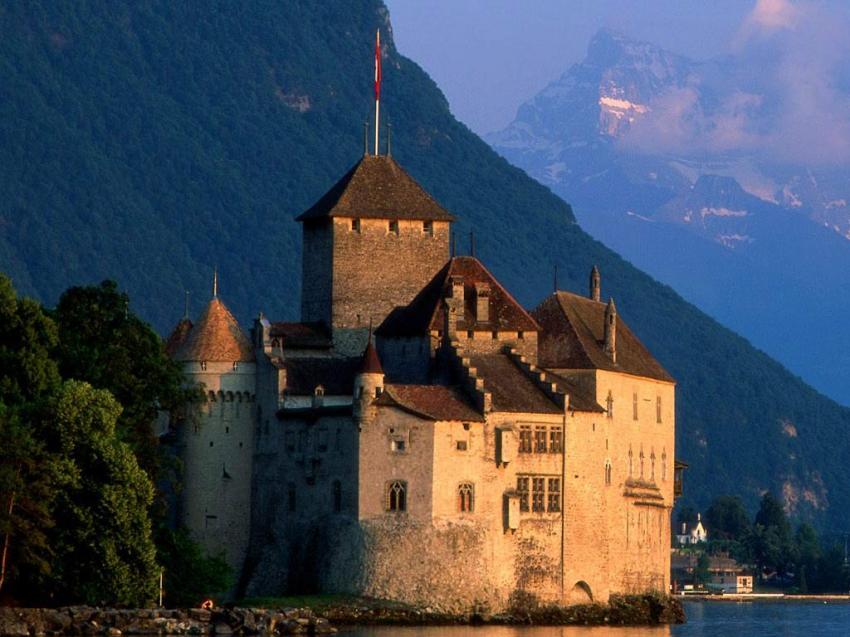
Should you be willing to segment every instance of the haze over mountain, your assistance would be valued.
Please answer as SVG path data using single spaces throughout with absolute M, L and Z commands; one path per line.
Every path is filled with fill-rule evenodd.
M 112 278 L 128 291 L 138 311 L 164 332 L 183 315 L 183 288 L 191 290 L 193 314 L 209 298 L 213 266 L 219 265 L 219 293 L 245 325 L 261 308 L 271 319 L 295 319 L 299 309 L 300 229 L 293 217 L 308 208 L 362 153 L 363 120 L 371 113 L 372 43 L 376 27 L 384 33 L 382 110 L 393 123 L 393 156 L 459 219 L 457 234 L 464 239 L 473 227 L 478 255 L 526 307 L 535 305 L 552 290 L 552 266 L 557 263 L 560 288 L 584 292 L 592 264 L 600 266 L 604 296 L 614 295 L 620 314 L 677 380 L 677 456 L 688 461 L 687 500 L 702 507 L 717 493 L 741 493 L 752 507 L 766 488 L 780 493 L 792 514 L 810 517 L 827 530 L 845 530 L 850 506 L 850 412 L 816 392 L 777 363 L 588 236 L 576 223 L 569 205 L 504 160 L 452 116 L 442 92 L 416 64 L 396 52 L 385 6 L 376 0 L 280 3 L 272 0 L 218 6 L 215 13 L 195 4 L 90 0 L 67 3 L 34 0 L 4 5 L 0 13 L 0 66 L 5 82 L 0 114 L 0 268 L 11 275 L 19 289 L 52 305 L 66 286 Z
M 760 2 L 742 26 L 733 54 L 701 63 L 603 29 L 591 41 L 585 58 L 521 107 L 512 125 L 487 139 L 504 156 L 573 204 L 583 228 L 785 363 L 794 372 L 843 403 L 850 403 L 850 332 L 839 327 L 850 308 L 850 138 L 850 69 L 839 63 L 841 53 L 850 51 L 843 36 L 809 5 Z

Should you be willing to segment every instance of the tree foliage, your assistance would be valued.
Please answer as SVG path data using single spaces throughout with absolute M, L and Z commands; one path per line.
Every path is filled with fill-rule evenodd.
M 751 525 L 748 514 L 739 496 L 722 495 L 713 500 L 705 515 L 707 527 L 711 530 L 712 537 L 716 539 L 729 540 L 741 540 L 748 532 Z

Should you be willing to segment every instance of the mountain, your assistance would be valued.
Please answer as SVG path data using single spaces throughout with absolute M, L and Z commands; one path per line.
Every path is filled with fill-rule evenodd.
M 572 203 L 584 228 L 640 267 L 671 286 L 710 315 L 739 332 L 836 400 L 850 404 L 850 332 L 836 328 L 850 310 L 850 296 L 844 293 L 850 280 L 850 175 L 847 163 L 826 164 L 801 151 L 791 159 L 782 155 L 797 149 L 789 125 L 789 89 L 760 79 L 780 70 L 759 66 L 763 59 L 746 49 L 736 55 L 700 63 L 604 29 L 592 39 L 585 58 L 519 108 L 516 118 L 507 128 L 487 138 L 497 151 Z M 843 97 L 850 104 L 850 90 Z
M 569 205 L 500 157 L 452 116 L 440 90 L 415 63 L 396 52 L 386 7 L 376 0 L 324 2 L 261 0 L 208 7 L 197 3 L 94 1 L 61 3 L 33 0 L 0 8 L 0 59 L 5 91 L 0 110 L 0 268 L 12 275 L 20 289 L 51 304 L 66 286 L 113 277 L 129 292 L 137 310 L 165 333 L 183 314 L 183 288 L 191 289 L 194 309 L 210 298 L 213 266 L 219 265 L 219 292 L 244 325 L 260 309 L 277 321 L 298 316 L 301 231 L 293 216 L 306 210 L 362 153 L 364 119 L 371 113 L 372 43 L 376 27 L 382 29 L 384 48 L 382 110 L 393 123 L 392 155 L 458 219 L 461 238 L 474 228 L 477 254 L 525 306 L 534 306 L 551 291 L 554 264 L 561 288 L 585 291 L 591 265 L 601 268 L 603 295 L 614 295 L 621 315 L 678 381 L 678 457 L 688 461 L 687 500 L 701 508 L 717 493 L 741 493 L 753 507 L 764 489 L 775 489 L 795 515 L 810 517 L 826 529 L 845 529 L 850 502 L 850 411 L 817 393 L 782 366 L 587 235 L 577 224 Z

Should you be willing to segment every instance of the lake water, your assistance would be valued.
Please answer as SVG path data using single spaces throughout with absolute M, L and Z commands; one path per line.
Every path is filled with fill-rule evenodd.
M 339 633 L 348 637 L 588 637 L 747 637 L 850 637 L 850 604 L 837 603 L 761 602 L 685 602 L 688 623 L 680 626 L 654 628 L 584 627 L 515 627 L 511 626 L 455 627 L 365 627 Z

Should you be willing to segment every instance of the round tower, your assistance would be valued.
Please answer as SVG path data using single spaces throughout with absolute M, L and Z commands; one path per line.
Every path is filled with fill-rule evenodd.
M 203 401 L 189 415 L 180 432 L 180 454 L 184 465 L 183 484 L 178 519 L 211 554 L 222 553 L 238 575 L 246 555 L 249 541 L 253 444 L 255 418 L 256 370 L 254 353 L 250 342 L 225 304 L 215 294 L 198 321 L 187 330 L 185 326 L 173 358 L 181 363 L 188 382 L 203 387 Z
M 367 345 L 363 354 L 361 366 L 354 380 L 354 394 L 353 399 L 354 415 L 357 420 L 362 421 L 367 414 L 367 410 L 372 401 L 379 396 L 383 390 L 385 377 L 376 348 L 373 343 L 372 336 L 370 331 Z

